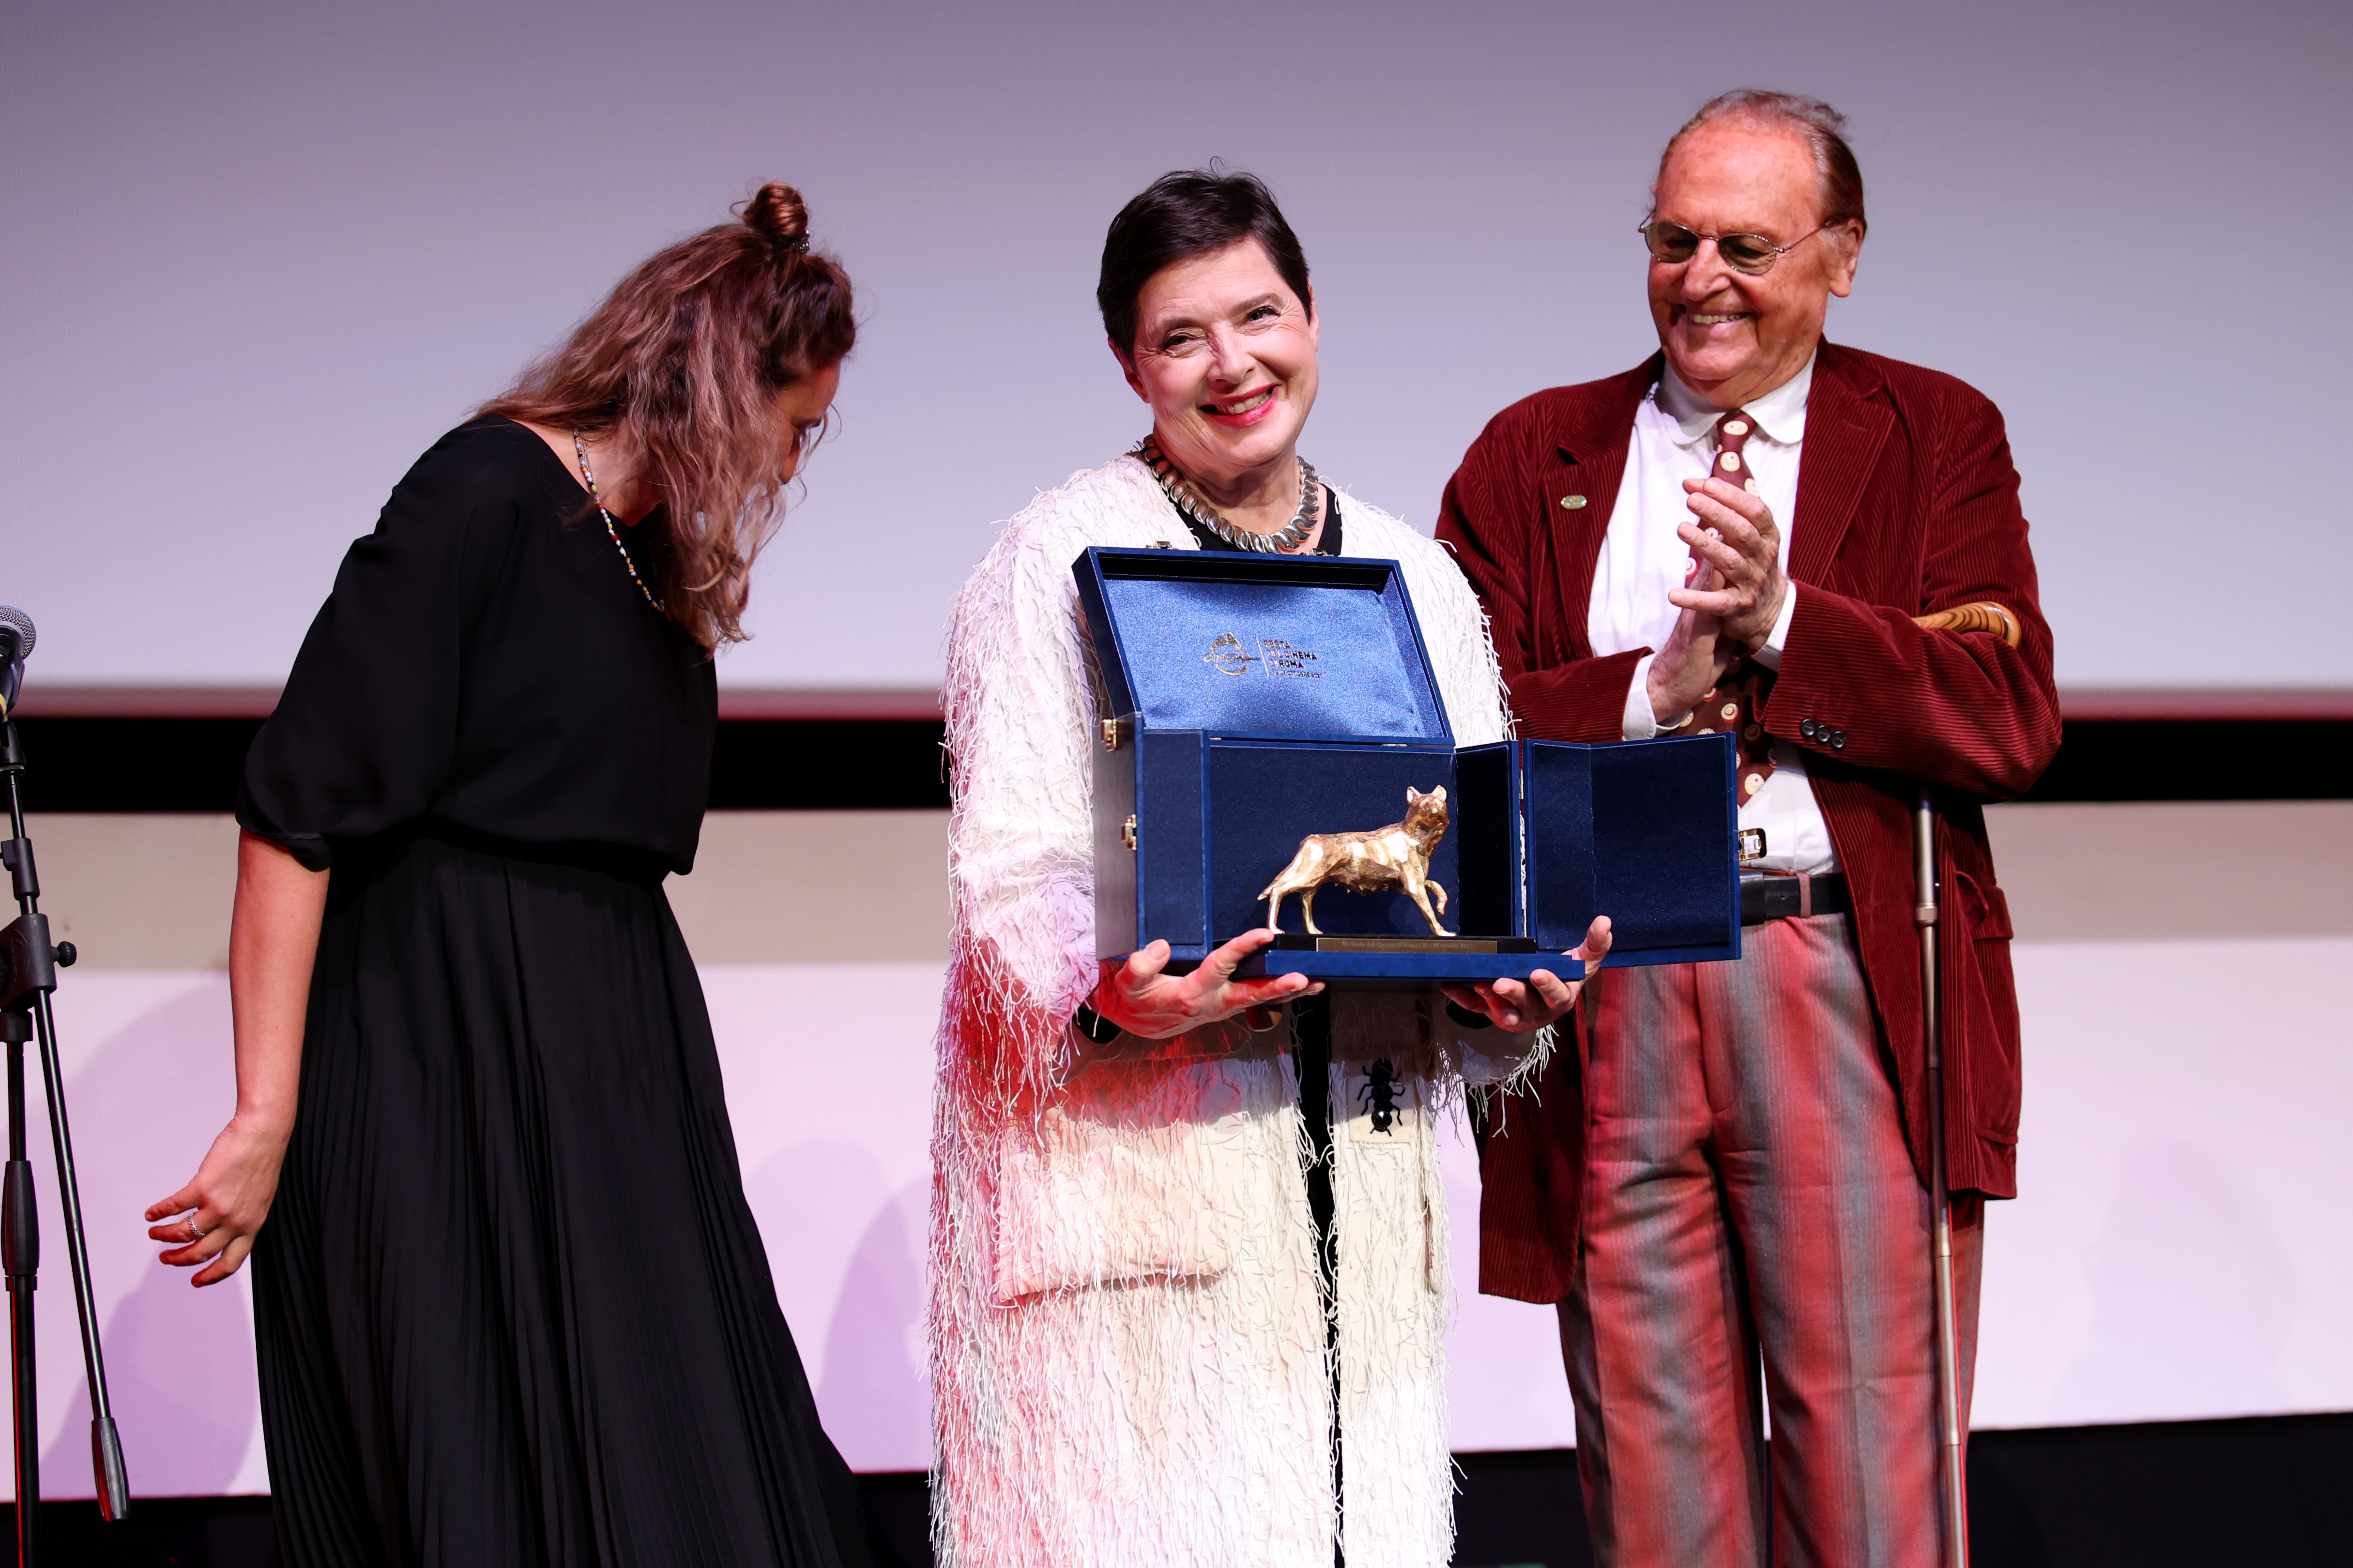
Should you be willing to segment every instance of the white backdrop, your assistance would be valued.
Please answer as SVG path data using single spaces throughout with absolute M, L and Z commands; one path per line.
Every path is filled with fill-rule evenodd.
M 1003 516 L 1142 433 L 1092 311 L 1093 272 L 1108 217 L 1154 174 L 1219 156 L 1271 180 L 1309 250 L 1325 321 L 1324 396 L 1304 447 L 1331 476 L 1427 528 L 1445 478 L 1487 416 L 1532 389 L 1622 370 L 1649 351 L 1636 226 L 1658 145 L 1702 98 L 1747 81 L 1823 94 L 1851 112 L 1874 219 L 1856 297 L 1832 310 L 1834 336 L 1962 374 L 2009 414 L 2066 685 L 2353 685 L 2326 559 L 2342 525 L 2353 438 L 2325 401 L 2353 331 L 2322 279 L 2353 238 L 2341 157 L 2353 140 L 2353 9 L 2335 0 L 2154 0 L 2128 10 L 2010 0 L 1923 8 L 1839 0 L 1652 6 L 1271 0 L 1247 7 L 1086 3 L 430 0 L 364 7 L 291 0 L 84 0 L 0 11 L 0 600 L 29 608 L 43 631 L 34 682 L 277 683 L 343 550 L 417 452 L 557 337 L 638 257 L 712 220 L 762 175 L 794 179 L 860 286 L 865 334 L 803 508 L 762 581 L 752 643 L 722 665 L 734 685 L 932 686 L 948 597 Z
M 2353 969 L 2353 938 L 2020 944 L 2016 949 L 2029 1068 L 2019 1200 L 1991 1208 L 1976 1411 L 1978 1426 L 2035 1426 L 2353 1408 L 2353 1340 L 2343 1331 L 2353 1285 L 2353 1219 L 2340 1197 L 2341 1108 L 2353 1099 L 2353 1041 L 2335 981 Z M 920 1469 L 929 1462 L 923 1322 L 932 1025 L 941 976 L 936 964 L 720 966 L 703 972 L 726 1068 L 744 1179 L 828 1428 L 857 1468 Z M 243 1278 L 200 1293 L 151 1259 L 138 1211 L 184 1181 L 233 1103 L 223 974 L 85 972 L 69 975 L 58 998 L 111 1383 L 135 1490 L 148 1496 L 267 1490 Z M 1476 1166 L 1458 1142 L 1445 1151 L 1460 1294 L 1450 1383 L 1457 1450 L 1566 1447 L 1574 1433 L 1550 1310 L 1474 1295 Z M 39 1296 L 46 1494 L 89 1497 L 87 1405 L 45 1139 L 38 1139 L 47 1239 Z

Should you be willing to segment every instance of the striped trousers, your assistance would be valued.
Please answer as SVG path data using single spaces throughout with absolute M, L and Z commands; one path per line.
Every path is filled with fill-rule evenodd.
M 1929 1197 L 1914 1170 L 1846 915 L 1777 920 L 1748 929 L 1741 962 L 1605 971 L 1588 989 L 1595 1035 L 1588 1069 L 1583 1242 L 1576 1285 L 1560 1308 L 1563 1349 L 1576 1405 L 1579 1467 L 1598 1560 L 1606 1568 L 1934 1568 L 1942 1549 Z M 1979 1199 L 1955 1203 L 1955 1258 L 1965 1417 L 1974 1348 L 1982 1232 Z

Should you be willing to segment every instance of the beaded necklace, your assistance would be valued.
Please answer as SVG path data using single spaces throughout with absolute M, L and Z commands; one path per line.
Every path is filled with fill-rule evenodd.
M 615 546 L 621 555 L 632 581 L 639 589 L 647 603 L 658 612 L 667 614 L 662 602 L 654 596 L 640 576 L 628 551 L 619 537 L 614 519 L 605 506 L 586 458 L 582 432 L 575 430 L 572 433 L 582 477 Z
M 1262 535 L 1232 524 L 1197 496 L 1153 437 L 1147 436 L 1133 451 L 1145 464 L 1169 500 L 1181 514 L 1240 550 L 1254 552 L 1286 553 L 1297 548 L 1314 529 L 1317 495 L 1316 473 L 1303 458 L 1297 459 L 1301 473 L 1301 500 L 1293 520 L 1282 529 Z

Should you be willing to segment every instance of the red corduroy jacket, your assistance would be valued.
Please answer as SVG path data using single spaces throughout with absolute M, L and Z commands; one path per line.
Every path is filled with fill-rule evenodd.
M 2009 952 L 2011 926 L 1989 850 L 1980 803 L 2022 793 L 2053 756 L 2061 736 L 2051 649 L 2002 419 L 1990 400 L 1947 374 L 1823 342 L 1811 384 L 1788 561 L 1798 606 L 1761 721 L 1769 735 L 1799 746 L 1854 901 L 1854 931 L 1873 1003 L 1897 1079 L 1908 1143 L 1925 1184 L 1928 1152 L 1911 813 L 1920 784 L 1931 786 L 1938 807 L 1947 1153 L 1953 1190 L 2013 1196 L 2021 1084 L 2019 1024 Z M 1484 603 L 1521 734 L 1584 742 L 1617 741 L 1637 651 L 1596 658 L 1586 636 L 1590 583 L 1627 460 L 1636 410 L 1662 372 L 1659 356 L 1623 376 L 1537 393 L 1498 414 L 1473 444 L 1447 489 L 1438 529 Z M 1489 1120 L 1482 1143 L 1482 1291 L 1537 1302 L 1566 1295 L 1577 1258 L 1585 1110 L 1579 1072 L 1587 1044 L 1580 1026 L 1577 1060 L 1563 1051 L 1533 1092 L 1509 1098 Z M 2019 647 L 1992 634 L 1922 630 L 1913 616 L 1987 600 L 2010 609 L 2024 630 Z M 1843 731 L 1843 748 L 1800 737 L 1809 718 L 1822 736 Z

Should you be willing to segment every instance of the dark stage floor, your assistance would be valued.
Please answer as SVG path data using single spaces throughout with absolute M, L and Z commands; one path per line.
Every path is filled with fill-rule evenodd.
M 1971 1444 L 1972 1557 L 1978 1568 L 2202 1568 L 2216 1564 L 2310 1564 L 2353 1561 L 2353 1414 L 1978 1434 Z M 45 1562 L 77 1568 L 266 1568 L 278 1563 L 266 1498 L 139 1499 L 129 1520 L 107 1527 L 88 1501 L 44 1506 Z M 1571 1451 L 1461 1455 L 1462 1489 L 1458 1506 L 1458 1568 L 1579 1568 L 1590 1563 Z M 920 1475 L 864 1476 L 881 1568 L 927 1564 L 924 1481 Z M 0 1518 L 0 1568 L 14 1564 L 13 1517 Z

